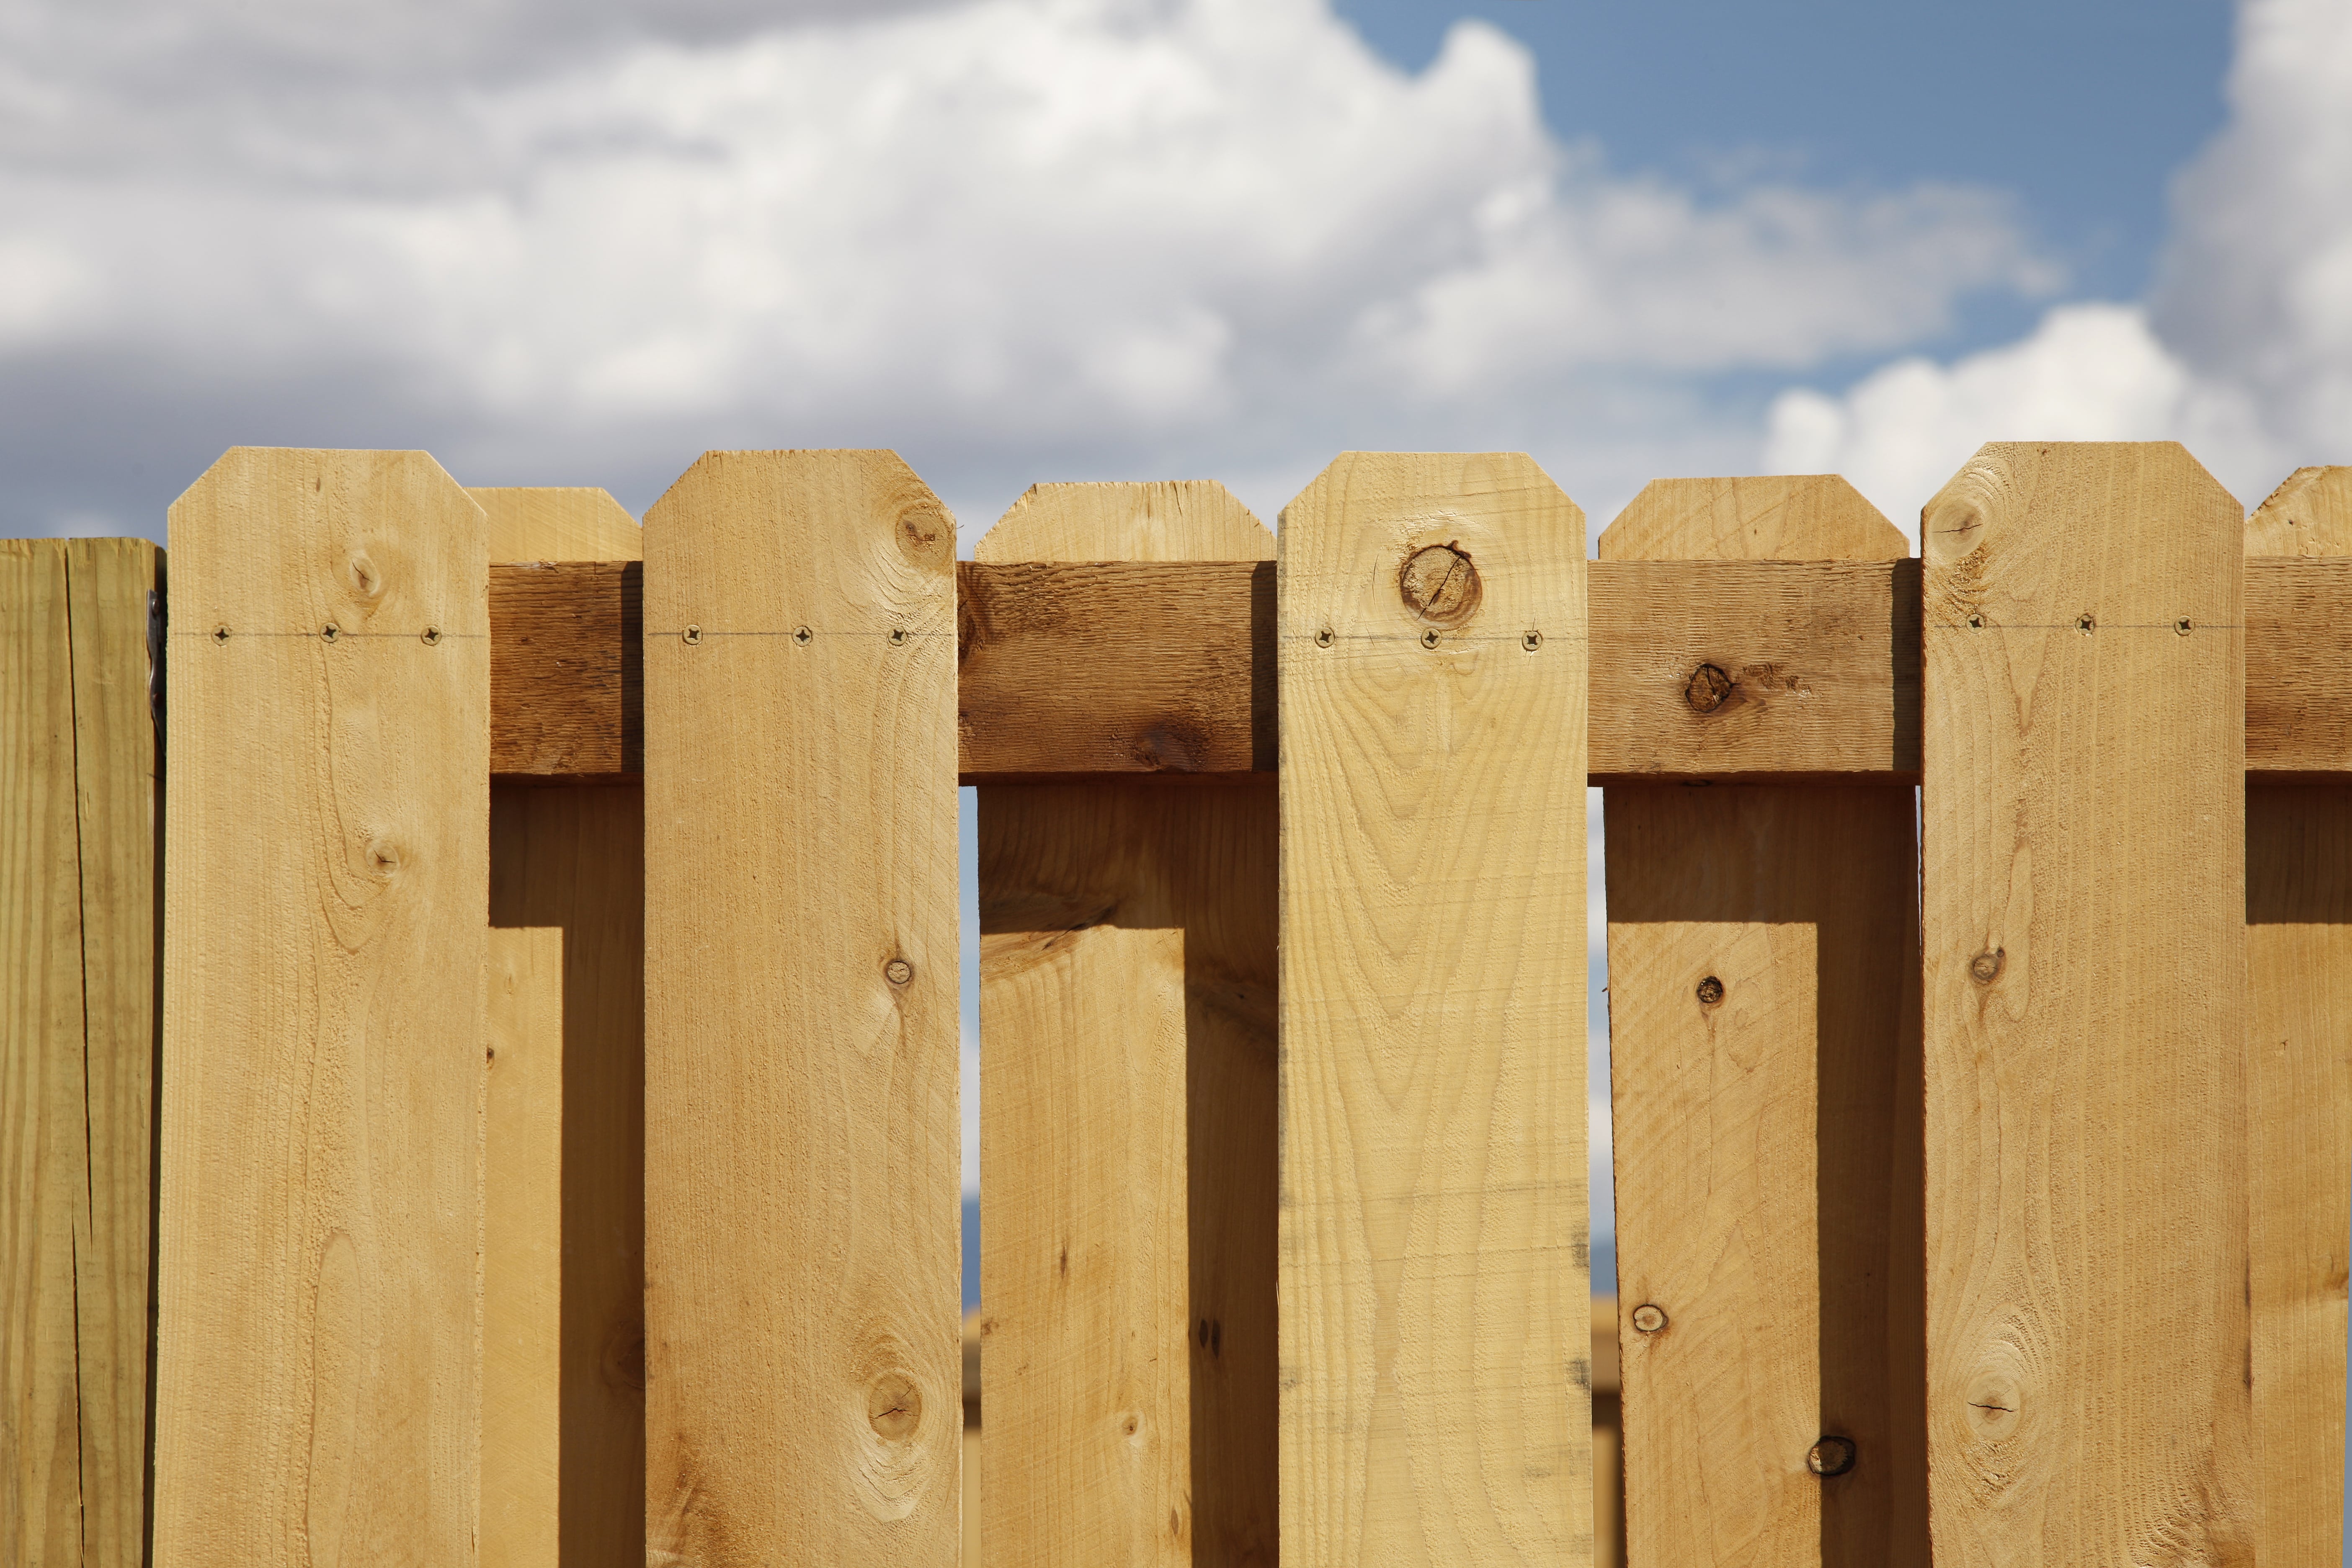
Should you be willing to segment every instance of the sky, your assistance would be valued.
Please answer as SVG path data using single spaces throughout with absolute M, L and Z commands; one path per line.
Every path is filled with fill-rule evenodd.
M 0 534 L 160 533 L 168 501 L 230 444 L 426 447 L 465 483 L 601 485 L 640 511 L 706 447 L 891 446 L 957 512 L 965 547 L 1034 480 L 1222 479 L 1265 519 L 1347 447 L 1527 449 L 1603 525 L 1647 479 L 1670 475 L 1841 471 L 1915 538 L 1918 506 L 1985 439 L 2180 438 L 2249 506 L 2299 464 L 2352 461 L 2352 6 L 2336 0 L 128 0 L 105 7 L 16 0 L 0 26 Z

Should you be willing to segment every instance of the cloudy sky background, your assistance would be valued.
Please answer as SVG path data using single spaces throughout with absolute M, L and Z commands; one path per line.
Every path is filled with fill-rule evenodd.
M 1268 518 L 1340 448 L 1517 448 L 1533 452 L 1601 526 L 1652 476 L 1841 470 L 1909 531 L 1923 500 L 1987 438 L 2181 438 L 2249 505 L 2297 464 L 2352 461 L 2352 7 L 2338 0 L 1978 0 L 1974 5 L 1559 0 L 126 0 L 104 8 L 13 0 L 0 29 L 0 533 L 159 533 L 168 500 L 229 444 L 427 447 L 468 484 L 602 484 L 638 511 L 708 446 L 892 446 L 957 510 L 967 542 L 1034 479 L 1217 477 Z

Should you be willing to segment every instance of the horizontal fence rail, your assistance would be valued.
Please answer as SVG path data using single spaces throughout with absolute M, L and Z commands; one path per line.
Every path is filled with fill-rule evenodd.
M 172 509 L 174 589 L 143 542 L 0 542 L 0 1563 L 736 1568 L 781 1562 L 1031 1564 L 2334 1563 L 2340 1554 L 2352 1150 L 2352 468 L 2300 470 L 2250 517 L 2177 445 L 1987 447 L 1926 508 L 1923 552 L 1834 476 L 1655 481 L 1585 550 L 1581 510 L 1524 456 L 1346 454 L 1267 528 L 1214 483 L 1040 485 L 956 561 L 954 520 L 889 452 L 708 453 L 638 524 L 595 489 L 464 489 L 423 453 L 232 450 Z M 957 1344 L 957 784 L 978 788 L 982 1311 Z M 1621 1319 L 1593 1320 L 1585 1151 L 1588 952 L 1606 941 Z M 1587 781 L 1606 786 L 1607 929 L 1586 902 Z

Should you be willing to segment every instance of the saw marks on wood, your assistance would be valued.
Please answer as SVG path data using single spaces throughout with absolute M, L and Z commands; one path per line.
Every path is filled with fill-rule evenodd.
M 1583 513 L 1526 457 L 1350 454 L 1339 458 L 1286 510 L 1280 538 L 1282 1180 L 1280 1230 L 1282 1558 L 1289 1564 L 1590 1563 L 1592 1545 L 1585 1065 L 1586 578 Z
M 1930 1496 L 1937 1562 L 1960 1564 L 2250 1562 L 2257 1529 L 2246 1290 L 2246 976 L 2241 515 L 2233 500 L 2176 444 L 2000 444 L 1985 447 L 1925 509 L 1923 885 Z
M 1118 780 L 1080 785 L 992 784 L 981 788 L 983 1402 L 981 1550 L 990 1563 L 1270 1562 L 1276 1551 L 1275 1063 L 1276 800 L 1271 781 L 1207 786 Z M 1271 559 L 1273 536 L 1215 484 L 1037 486 L 979 542 L 984 563 Z
M 960 1399 L 954 523 L 929 489 L 888 452 L 707 453 L 650 510 L 646 533 L 647 1561 L 737 1568 L 777 1563 L 939 1563 L 958 1549 Z
M 171 510 L 175 552 L 171 647 L 154 1559 L 173 1563 L 462 1565 L 475 1562 L 478 1501 L 482 1071 L 488 832 L 487 544 L 484 513 L 425 454 L 240 449 L 226 454 Z

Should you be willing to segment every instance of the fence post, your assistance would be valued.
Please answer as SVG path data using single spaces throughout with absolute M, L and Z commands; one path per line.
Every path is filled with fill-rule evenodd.
M 234 449 L 173 504 L 161 1196 L 154 1561 L 176 1564 L 473 1563 L 478 1510 L 482 1070 L 487 896 L 488 708 L 485 526 L 481 510 L 425 454 Z
M 2347 1231 L 2352 1231 L 2352 787 L 2251 784 L 2246 796 L 2247 942 L 2251 1097 L 2252 1376 L 2264 1562 L 2332 1564 L 2341 1560 L 2345 1457 Z M 2300 469 L 2246 521 L 2245 547 L 2251 567 L 2265 557 L 2352 556 L 2352 467 Z
M 1909 1564 L 1927 1561 L 1919 1183 L 1918 974 L 1914 794 L 1909 788 L 1803 786 L 1702 788 L 1660 783 L 1607 788 L 1610 1017 L 1629 1560 L 1637 1568 L 1743 1563 Z M 1601 536 L 1601 561 L 1898 561 L 1909 553 L 1904 536 L 1841 478 L 1654 480 Z M 1707 722 L 1741 722 L 1742 686 L 1775 679 L 1731 639 L 1660 685 L 1654 698 Z M 1693 701 L 1690 684 L 1711 666 L 1725 684 Z
M 1180 779 L 983 786 L 978 793 L 982 939 L 982 1550 L 985 1563 L 1271 1562 L 1276 1552 L 1275 992 L 1276 818 L 1273 780 L 1203 784 Z M 1274 538 L 1222 486 L 1202 483 L 1035 486 L 977 544 L 982 563 L 1263 560 L 1270 598 Z
M 1277 613 L 1281 743 L 1281 1552 L 1286 1564 L 1591 1563 L 1592 1538 L 1585 1062 L 1586 581 L 1583 513 L 1525 456 L 1348 454 L 1336 460 L 1284 512 Z
M 2251 1561 L 2257 1521 L 2248 1371 L 2242 510 L 2178 444 L 1988 445 L 1924 509 L 1923 884 L 1930 1503 L 1938 1563 Z
M 948 1563 L 959 1552 L 960 1399 L 954 534 L 952 520 L 919 479 L 888 452 L 719 452 L 703 456 L 647 513 L 646 579 L 647 1561 L 726 1567 L 769 1563 Z
M 537 1321 L 551 1349 L 532 1375 L 553 1378 L 555 1427 L 533 1437 L 556 1450 L 555 1507 L 521 1516 L 533 1549 L 570 1568 L 642 1568 L 645 1533 L 644 1171 L 644 918 L 643 787 L 635 781 L 536 786 L 527 775 L 494 775 L 490 794 L 489 911 L 494 947 L 515 928 L 558 928 L 562 940 L 553 1025 L 559 1031 L 561 1094 L 526 1101 L 522 1121 L 501 1123 L 495 1089 L 488 1131 L 489 1270 L 499 1268 L 499 1218 L 509 1193 L 497 1179 L 502 1135 L 561 1152 L 561 1302 Z M 488 514 L 490 560 L 637 562 L 642 553 L 637 522 L 602 489 L 492 488 L 468 490 Z M 485 1447 L 485 1511 L 507 1485 L 499 1473 L 514 1456 Z

